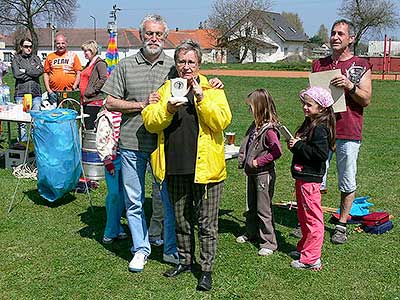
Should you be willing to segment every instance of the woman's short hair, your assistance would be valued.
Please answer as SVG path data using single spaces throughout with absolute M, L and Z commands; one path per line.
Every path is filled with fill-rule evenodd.
M 85 51 L 86 50 L 87 50 L 91 51 L 93 55 L 97 55 L 98 51 L 98 45 L 96 41 L 92 40 L 88 40 L 81 45 L 81 49 Z
M 194 51 L 196 54 L 198 61 L 199 65 L 201 63 L 202 59 L 202 53 L 201 48 L 199 43 L 191 39 L 187 39 L 187 40 L 182 41 L 175 49 L 174 57 L 175 63 L 177 62 L 179 53 L 182 51 L 188 52 L 189 51 Z

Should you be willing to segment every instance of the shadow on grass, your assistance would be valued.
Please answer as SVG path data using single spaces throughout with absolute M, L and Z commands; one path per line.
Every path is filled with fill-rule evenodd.
M 244 221 L 238 218 L 231 213 L 235 210 L 220 209 L 219 212 L 218 229 L 218 233 L 230 233 L 234 235 L 235 236 L 242 234 L 241 229 L 242 228 L 240 224 L 244 225 Z
M 124 240 L 116 240 L 110 244 L 103 244 L 102 239 L 106 222 L 106 210 L 104 206 L 93 206 L 93 211 L 89 206 L 85 212 L 78 214 L 82 222 L 87 225 L 78 231 L 81 237 L 95 240 L 107 250 L 113 253 L 124 260 L 129 261 L 133 258 L 130 250 L 132 246 L 131 236 L 128 225 L 122 225 L 125 231 L 128 235 L 128 239 Z M 163 262 L 163 247 L 152 247 L 149 259 Z M 148 226 L 152 210 L 151 203 L 151 198 L 146 198 L 144 205 L 144 209 L 146 217 L 147 224 Z M 125 211 L 121 217 L 125 219 Z
M 39 191 L 36 189 L 32 190 L 26 191 L 23 193 L 33 202 L 37 205 L 41 206 L 45 206 L 51 208 L 55 208 L 70 203 L 75 200 L 76 200 L 76 196 L 71 193 L 67 193 L 62 197 L 53 202 L 49 202 L 49 201 L 40 196 Z
M 131 255 L 130 251 L 131 243 L 130 239 L 114 241 L 113 243 L 109 244 L 103 244 L 102 239 L 106 222 L 106 210 L 104 206 L 93 206 L 92 208 L 88 206 L 87 210 L 79 214 L 80 219 L 86 226 L 82 228 L 78 231 L 81 237 L 95 240 L 96 241 L 109 251 L 122 258 L 129 261 L 131 259 Z M 123 225 L 125 232 L 129 233 L 129 229 Z

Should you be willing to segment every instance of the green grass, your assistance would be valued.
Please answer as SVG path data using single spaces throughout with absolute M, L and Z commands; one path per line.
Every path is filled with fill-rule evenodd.
M 297 71 L 311 71 L 311 62 L 278 62 L 276 63 L 248 63 L 244 64 L 236 63 L 223 64 L 215 63 L 206 63 L 202 64 L 202 69 L 215 69 L 238 70 L 274 70 Z
M 128 273 L 127 267 L 131 256 L 129 249 L 131 241 L 122 241 L 106 247 L 100 243 L 105 222 L 104 198 L 106 193 L 105 184 L 101 182 L 100 188 L 91 193 L 94 207 L 94 214 L 90 211 L 87 198 L 83 194 L 69 195 L 52 205 L 39 197 L 35 181 L 21 179 L 21 187 L 18 191 L 14 208 L 9 216 L 6 212 L 17 183 L 10 170 L 0 169 L 1 183 L 0 242 L 0 299 L 306 299 L 399 299 L 400 293 L 399 280 L 400 254 L 399 222 L 394 218 L 395 229 L 382 235 L 371 235 L 351 231 L 356 226 L 350 226 L 349 242 L 344 245 L 333 245 L 328 241 L 334 225 L 327 223 L 322 258 L 325 266 L 321 272 L 297 271 L 289 267 L 291 259 L 286 254 L 295 247 L 297 240 L 288 234 L 296 224 L 295 212 L 278 208 L 274 209 L 279 246 L 278 252 L 269 257 L 258 257 L 256 246 L 249 244 L 237 245 L 234 237 L 243 232 L 245 201 L 245 176 L 237 168 L 237 161 L 231 160 L 227 162 L 228 174 L 221 204 L 219 223 L 219 242 L 214 274 L 214 286 L 210 293 L 195 292 L 197 280 L 192 274 L 184 274 L 175 279 L 164 278 L 161 274 L 170 267 L 163 263 L 161 249 L 154 248 L 143 273 L 139 274 Z M 375 204 L 370 210 L 384 210 L 396 216 L 400 214 L 399 193 L 399 146 L 397 135 L 399 130 L 398 101 L 399 82 L 387 81 L 374 81 L 372 102 L 365 112 L 364 140 L 360 151 L 358 177 L 358 196 L 371 195 L 370 201 Z M 256 88 L 264 87 L 270 90 L 275 99 L 281 119 L 293 132 L 301 122 L 303 117 L 297 94 L 307 83 L 306 79 L 220 77 L 226 85 L 226 90 L 233 114 L 232 124 L 228 130 L 235 132 L 238 144 L 252 119 L 243 101 L 246 95 Z M 291 154 L 283 144 L 284 154 L 277 164 L 277 181 L 274 202 L 288 201 L 292 198 L 293 180 L 290 175 Z M 329 193 L 323 196 L 323 205 L 337 207 L 339 201 L 335 167 L 329 169 Z M 146 212 L 150 211 L 150 201 L 146 202 Z

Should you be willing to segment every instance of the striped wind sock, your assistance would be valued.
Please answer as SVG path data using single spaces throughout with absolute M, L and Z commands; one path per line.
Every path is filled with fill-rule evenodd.
M 117 44 L 115 37 L 116 33 L 111 31 L 110 33 L 110 37 L 107 49 L 106 56 L 105 60 L 107 65 L 107 75 L 109 76 L 112 71 L 118 63 L 119 59 Z

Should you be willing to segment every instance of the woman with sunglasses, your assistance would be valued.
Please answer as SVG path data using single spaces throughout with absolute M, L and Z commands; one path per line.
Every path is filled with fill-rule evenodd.
M 32 94 L 32 105 L 31 110 L 40 110 L 41 106 L 42 94 L 40 82 L 40 77 L 43 73 L 43 67 L 40 58 L 36 55 L 31 53 L 33 44 L 31 39 L 27 38 L 23 38 L 19 44 L 20 47 L 12 62 L 12 71 L 15 78 L 15 94 L 14 96 L 16 103 L 21 104 L 24 94 Z M 27 138 L 24 123 L 19 126 L 20 130 L 20 141 L 26 141 Z

